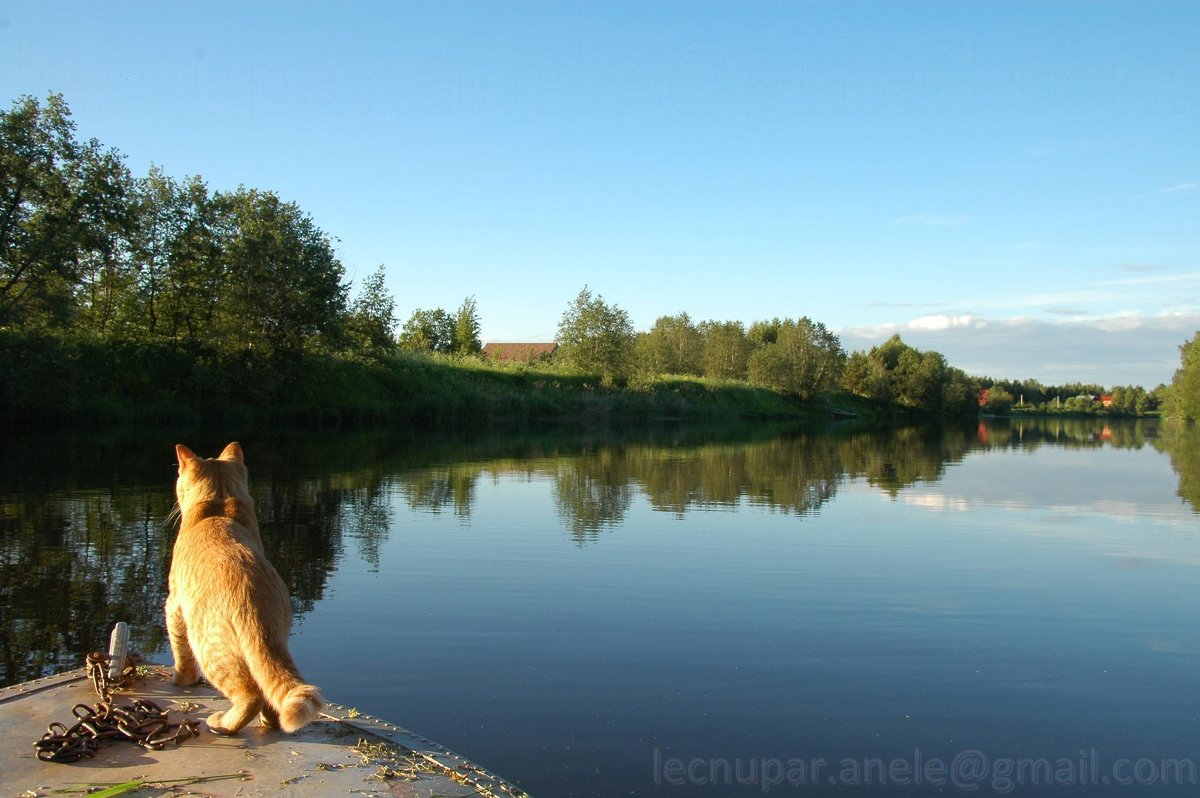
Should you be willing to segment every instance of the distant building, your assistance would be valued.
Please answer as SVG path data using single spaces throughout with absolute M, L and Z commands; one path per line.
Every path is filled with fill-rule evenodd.
M 550 359 L 556 353 L 558 346 L 556 342 L 519 342 L 517 343 L 489 343 L 484 345 L 482 353 L 486 359 L 502 362 L 530 362 Z
M 1113 400 L 1112 395 L 1103 395 L 1099 397 L 1099 400 L 1103 406 L 1107 408 L 1112 406 Z

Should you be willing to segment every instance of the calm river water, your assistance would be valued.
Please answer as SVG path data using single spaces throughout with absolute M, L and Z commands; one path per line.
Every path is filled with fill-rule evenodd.
M 363 435 L 242 438 L 269 554 L 291 587 L 297 612 L 293 651 L 305 674 L 335 701 L 412 728 L 495 770 L 539 796 L 844 795 L 1193 795 L 1200 775 L 1200 438 L 1165 426 L 1042 420 L 870 433 L 743 430 L 715 439 L 698 432 L 664 431 L 640 438 L 560 437 L 454 440 Z M 130 621 L 136 647 L 150 654 L 164 650 L 161 611 L 173 531 L 163 525 L 172 504 L 175 438 L 211 457 L 227 440 L 155 433 L 138 437 L 9 436 L 0 455 L 0 684 L 79 666 L 84 653 L 103 644 L 112 620 Z

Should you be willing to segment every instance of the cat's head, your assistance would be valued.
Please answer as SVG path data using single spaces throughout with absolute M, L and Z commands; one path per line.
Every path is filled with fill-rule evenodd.
M 228 444 L 217 458 L 206 459 L 198 456 L 185 445 L 177 444 L 178 476 L 176 484 L 176 492 L 180 509 L 184 511 L 199 502 L 230 498 L 248 498 L 247 472 L 240 443 L 233 442 Z

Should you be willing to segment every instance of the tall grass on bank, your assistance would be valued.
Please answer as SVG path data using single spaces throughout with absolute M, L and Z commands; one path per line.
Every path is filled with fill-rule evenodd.
M 407 424 L 420 428 L 481 428 L 499 424 L 558 423 L 650 423 L 667 420 L 694 422 L 828 418 L 822 405 L 802 406 L 765 389 L 738 382 L 664 376 L 635 380 L 623 385 L 605 385 L 597 376 L 575 373 L 550 364 L 496 364 L 476 358 L 455 358 L 408 353 L 366 356 L 352 354 L 304 353 L 289 359 L 264 359 L 247 352 L 235 355 L 179 347 L 168 343 L 126 342 L 0 331 L 0 419 L 8 422 L 77 423 L 166 423 L 191 426 L 221 424 L 296 424 L 315 427 Z

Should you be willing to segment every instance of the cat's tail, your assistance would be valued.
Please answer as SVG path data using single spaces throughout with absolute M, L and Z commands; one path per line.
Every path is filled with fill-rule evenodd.
M 284 731 L 290 733 L 296 731 L 306 725 L 317 717 L 323 704 L 324 699 L 317 687 L 309 684 L 298 683 L 287 692 L 283 700 L 277 709 L 279 716 L 280 728 Z
M 316 686 L 303 683 L 287 650 L 280 652 L 272 651 L 267 645 L 253 652 L 247 652 L 246 662 L 266 701 L 277 714 L 280 728 L 289 733 L 299 730 L 317 717 L 324 703 L 323 695 Z

